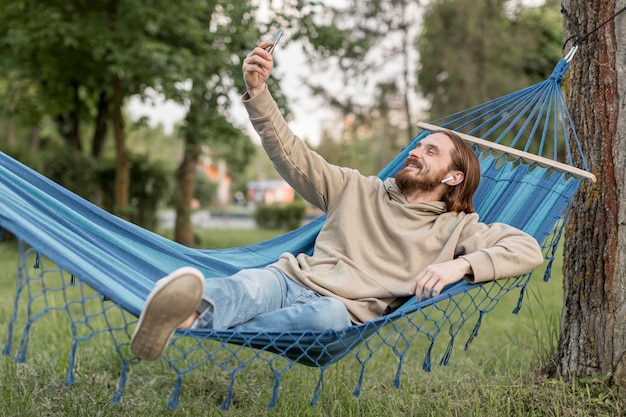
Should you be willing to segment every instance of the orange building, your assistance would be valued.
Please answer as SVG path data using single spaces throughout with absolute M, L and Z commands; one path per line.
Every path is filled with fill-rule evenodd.
M 287 204 L 293 202 L 295 195 L 295 191 L 283 180 L 259 180 L 255 181 L 249 181 L 247 184 L 247 195 L 248 203 L 255 205 L 262 204 Z

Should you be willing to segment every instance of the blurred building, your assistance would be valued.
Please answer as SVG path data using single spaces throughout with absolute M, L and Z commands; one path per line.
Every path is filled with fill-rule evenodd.
M 294 190 L 283 180 L 258 180 L 247 182 L 247 197 L 248 203 L 253 205 L 264 204 L 287 204 L 293 202 L 295 194 Z

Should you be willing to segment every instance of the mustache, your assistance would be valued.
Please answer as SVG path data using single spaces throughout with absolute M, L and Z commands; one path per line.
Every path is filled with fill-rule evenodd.
M 408 157 L 404 164 L 404 167 L 407 167 L 411 165 L 421 169 L 422 168 L 422 164 L 421 163 L 417 158 L 413 157 Z

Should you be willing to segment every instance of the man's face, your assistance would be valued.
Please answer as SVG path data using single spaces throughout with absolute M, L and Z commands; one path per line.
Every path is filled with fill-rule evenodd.
M 405 195 L 416 190 L 431 191 L 441 184 L 441 180 L 449 173 L 452 162 L 451 154 L 454 148 L 452 141 L 444 133 L 434 133 L 419 142 L 415 148 L 409 152 L 409 156 L 405 163 L 405 167 L 396 174 L 396 183 L 399 188 Z

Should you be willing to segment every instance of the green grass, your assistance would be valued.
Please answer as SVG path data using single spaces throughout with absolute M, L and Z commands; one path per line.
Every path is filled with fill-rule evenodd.
M 111 403 L 119 375 L 119 359 L 107 334 L 102 334 L 81 346 L 76 366 L 75 384 L 66 385 L 67 361 L 71 345 L 68 322 L 62 312 L 49 314 L 33 325 L 27 359 L 24 363 L 15 363 L 12 356 L 0 356 L 0 416 L 207 416 L 228 414 L 234 416 L 582 416 L 616 416 L 625 414 L 626 400 L 597 381 L 570 384 L 544 378 L 538 371 L 549 361 L 556 349 L 562 299 L 561 267 L 557 263 L 552 281 L 545 283 L 536 276 L 528 289 L 523 308 L 518 315 L 510 314 L 517 301 L 517 293 L 505 297 L 493 312 L 485 316 L 479 334 L 467 351 L 463 351 L 464 337 L 460 337 L 448 366 L 437 366 L 439 355 L 434 355 L 432 372 L 423 372 L 424 343 L 415 343 L 403 367 L 400 390 L 393 386 L 397 363 L 391 352 L 380 352 L 368 366 L 361 396 L 357 398 L 352 395 L 358 379 L 359 366 L 353 358 L 347 358 L 329 368 L 317 406 L 311 408 L 310 403 L 319 374 L 317 369 L 297 365 L 283 376 L 277 408 L 267 409 L 274 380 L 266 365 L 253 362 L 237 378 L 233 402 L 228 413 L 218 410 L 226 392 L 229 375 L 214 366 L 205 366 L 185 376 L 178 409 L 168 409 L 166 403 L 173 389 L 174 375 L 162 362 L 132 365 L 125 393 L 120 404 Z M 13 244 L 0 244 L 0 341 L 3 347 L 7 337 L 7 326 L 13 311 L 17 254 Z M 199 237 L 204 247 L 227 247 L 247 244 L 272 237 L 275 231 L 204 231 Z

